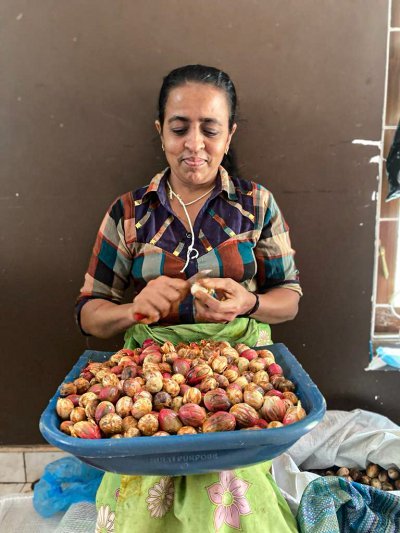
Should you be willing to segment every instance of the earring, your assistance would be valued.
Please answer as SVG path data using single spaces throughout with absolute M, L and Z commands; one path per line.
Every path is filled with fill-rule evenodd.
M 162 142 L 161 147 L 163 152 L 165 152 L 165 149 L 163 144 Z
M 229 150 L 229 147 L 227 147 L 225 151 L 225 155 L 227 155 Z

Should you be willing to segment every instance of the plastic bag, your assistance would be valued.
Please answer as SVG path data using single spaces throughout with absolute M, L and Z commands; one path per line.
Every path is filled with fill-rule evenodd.
M 83 501 L 94 502 L 97 490 L 101 482 L 104 472 L 90 466 L 71 456 L 62 458 L 51 463 L 46 466 L 43 476 L 36 484 L 34 488 L 33 504 L 36 511 L 43 517 L 49 517 L 58 512 L 67 510 L 71 504 Z

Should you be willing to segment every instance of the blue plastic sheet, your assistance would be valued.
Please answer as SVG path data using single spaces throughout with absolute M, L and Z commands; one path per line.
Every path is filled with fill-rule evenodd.
M 99 470 L 84 463 L 73 456 L 59 459 L 47 465 L 42 478 L 38 481 L 34 487 L 33 504 L 36 511 L 43 517 L 49 517 L 58 512 L 65 511 L 74 503 L 85 501 L 94 503 L 97 490 L 101 482 L 104 472 Z

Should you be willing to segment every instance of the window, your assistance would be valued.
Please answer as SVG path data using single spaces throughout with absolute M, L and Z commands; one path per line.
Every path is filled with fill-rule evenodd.
M 388 34 L 388 53 L 384 111 L 381 143 L 380 184 L 378 195 L 375 253 L 374 285 L 373 296 L 373 311 L 371 331 L 371 342 L 374 354 L 377 346 L 400 346 L 400 198 L 385 202 L 389 188 L 386 176 L 386 160 L 393 142 L 400 116 L 400 2 L 393 2 L 391 17 Z

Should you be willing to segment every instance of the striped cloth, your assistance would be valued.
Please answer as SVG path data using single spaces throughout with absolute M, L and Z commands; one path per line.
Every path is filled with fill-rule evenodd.
M 307 486 L 303 494 L 297 516 L 299 530 L 303 533 L 395 533 L 400 532 L 400 498 L 387 492 L 354 482 L 349 482 L 339 477 L 328 476 L 316 479 Z
M 161 275 L 186 279 L 200 270 L 211 269 L 210 277 L 220 277 L 231 278 L 245 286 L 248 290 L 262 293 L 274 287 L 283 286 L 301 293 L 298 274 L 294 261 L 294 251 L 291 247 L 287 225 L 271 193 L 260 184 L 237 178 L 231 178 L 221 166 L 215 188 L 196 218 L 193 229 L 195 238 L 194 247 L 198 252 L 198 257 L 190 260 L 184 273 L 179 273 L 185 264 L 187 250 L 192 237 L 171 209 L 166 190 L 166 181 L 170 172 L 168 168 L 154 177 L 149 185 L 123 195 L 116 199 L 109 209 L 103 220 L 95 242 L 84 284 L 77 302 L 77 315 L 86 301 L 93 298 L 100 298 L 121 303 L 125 289 L 133 279 L 135 292 L 139 293 L 149 281 Z M 192 297 L 188 296 L 168 319 L 169 323 L 194 323 Z

